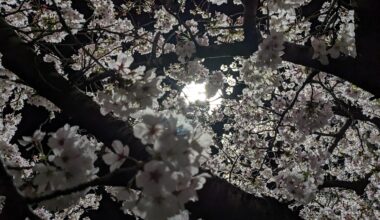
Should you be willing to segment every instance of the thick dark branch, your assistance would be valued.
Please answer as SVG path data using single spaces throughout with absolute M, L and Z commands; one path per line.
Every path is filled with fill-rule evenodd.
M 198 192 L 200 201 L 196 203 L 191 203 L 186 206 L 192 213 L 192 219 L 196 219 L 200 218 L 208 220 L 210 219 L 215 220 L 229 219 L 240 220 L 254 219 L 267 220 L 273 220 L 280 219 L 284 220 L 291 219 L 301 219 L 295 212 L 290 212 L 286 206 L 272 198 L 267 197 L 259 198 L 244 192 L 237 188 L 231 186 L 227 181 L 213 177 L 214 178 L 208 179 L 203 189 Z M 212 210 L 218 210 L 216 211 L 210 211 Z
M 253 42 L 257 43 L 258 41 L 258 32 L 256 26 L 256 19 L 257 9 L 259 4 L 259 0 L 243 0 L 242 2 L 244 6 L 244 21 L 243 25 L 244 35 L 244 39 L 246 42 L 250 42 L 252 44 Z
M 380 1 L 374 0 L 363 0 L 359 1 L 351 1 L 356 3 L 357 7 L 355 10 L 355 38 L 358 66 L 355 73 L 358 83 L 356 83 L 359 87 L 364 88 L 379 98 L 380 96 L 380 45 L 379 41 L 380 37 L 380 13 L 379 15 L 380 7 Z
M 357 195 L 363 195 L 365 191 L 365 189 L 370 182 L 369 179 L 375 172 L 379 172 L 377 168 L 371 172 L 367 174 L 362 178 L 355 181 L 332 180 L 325 180 L 323 184 L 317 187 L 320 189 L 327 188 L 341 188 L 349 190 L 353 190 L 355 191 Z
M 346 104 L 343 107 L 342 103 L 338 103 L 337 105 L 332 108 L 335 114 L 350 118 L 350 117 L 357 120 L 373 123 L 375 125 L 380 129 L 380 118 L 376 117 L 370 117 L 366 115 L 365 116 L 360 108 L 360 107 L 355 106 Z
M 362 180 L 352 181 L 333 180 L 331 180 L 325 181 L 321 186 L 320 184 L 319 189 L 328 188 L 341 188 L 355 191 L 357 195 L 361 195 L 364 194 L 364 191 L 366 187 L 369 183 L 369 180 L 367 179 L 360 179 Z
M 335 136 L 335 138 L 332 144 L 328 149 L 328 152 L 331 154 L 338 145 L 338 144 L 343 137 L 344 137 L 346 132 L 350 127 L 353 121 L 351 118 L 349 118 Z
M 329 73 L 336 76 L 341 78 L 377 96 L 380 96 L 380 90 L 379 81 L 375 80 L 380 77 L 376 75 L 365 77 L 360 72 L 362 68 L 354 58 L 350 57 L 342 56 L 337 59 L 329 59 L 329 65 L 323 65 L 316 59 L 312 59 L 313 53 L 313 49 L 310 47 L 289 43 L 285 43 L 285 54 L 281 57 L 286 61 L 291 62 L 297 64 L 317 69 L 323 72 Z
M 132 179 L 136 174 L 137 172 L 137 167 L 132 167 L 130 168 L 124 168 L 116 170 L 116 171 L 106 175 L 102 177 L 97 178 L 89 182 L 86 182 L 72 188 L 70 188 L 62 190 L 57 190 L 49 194 L 41 196 L 42 197 L 32 198 L 28 198 L 26 199 L 28 203 L 39 203 L 39 202 L 55 198 L 59 196 L 67 195 L 73 193 L 81 191 L 86 189 L 90 187 L 101 186 L 123 186 L 127 187 L 129 183 L 128 184 L 128 180 Z
M 187 208 L 192 211 L 192 219 L 196 219 L 200 217 L 204 219 L 252 219 L 276 219 L 280 216 L 284 216 L 284 219 L 300 219 L 296 214 L 291 212 L 286 206 L 271 198 L 257 198 L 241 190 L 231 186 L 227 181 L 214 177 L 206 181 L 205 189 L 201 190 L 199 193 L 200 202 L 187 204 Z M 134 175 L 136 170 L 132 169 L 120 169 L 108 175 L 80 185 L 76 187 L 64 190 L 56 191 L 54 193 L 33 199 L 28 199 L 29 202 L 35 203 L 54 198 L 58 196 L 65 195 L 85 189 L 89 187 L 93 187 L 101 185 L 106 186 L 128 186 L 126 179 L 130 179 Z M 272 210 L 276 210 L 276 215 L 272 215 Z M 223 204 L 219 202 L 223 200 Z

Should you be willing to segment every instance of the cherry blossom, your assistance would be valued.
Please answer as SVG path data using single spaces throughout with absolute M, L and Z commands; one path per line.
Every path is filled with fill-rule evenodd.
M 108 148 L 106 148 L 106 154 L 103 155 L 102 158 L 104 162 L 108 165 L 110 165 L 110 170 L 111 172 L 118 168 L 122 166 L 129 154 L 129 147 L 126 145 L 124 146 L 121 141 L 117 140 L 114 140 L 112 144 L 112 149 L 113 147 L 114 152 L 112 151 Z
M 134 60 L 134 59 L 131 55 L 127 55 L 123 53 L 122 53 L 117 56 L 117 59 L 114 64 L 114 69 L 123 73 L 124 74 L 128 74 L 131 70 L 130 71 L 129 67 L 132 63 Z
M 282 59 L 281 60 L 282 51 L 284 48 L 283 44 L 284 42 L 284 37 L 282 34 L 275 31 L 271 31 L 271 33 L 259 46 L 260 49 L 257 56 L 258 56 L 258 64 L 262 66 L 267 66 L 274 69 L 281 63 Z
M 185 41 L 183 42 L 179 42 L 176 46 L 176 53 L 178 56 L 179 61 L 184 62 L 192 57 L 192 56 L 196 51 L 195 45 L 194 42 L 190 41 Z
M 223 77 L 223 73 L 219 71 L 214 73 L 209 77 L 207 84 L 206 82 L 206 96 L 209 98 L 214 96 L 218 91 L 220 89 L 223 87 L 223 82 L 224 84 Z
M 79 127 L 75 126 L 71 127 L 67 124 L 65 126 L 59 129 L 54 133 L 52 135 L 48 140 L 48 144 L 53 150 L 54 151 L 58 153 L 67 148 L 74 145 L 74 144 L 77 139 L 77 135 L 76 133 Z
M 156 139 L 164 132 L 165 128 L 165 123 L 164 119 L 154 113 L 153 110 L 147 109 L 141 117 L 141 123 L 136 124 L 133 129 L 134 133 L 134 136 L 141 139 L 142 143 L 146 144 L 148 143 L 153 144 Z
M 19 143 L 24 146 L 26 146 L 30 144 L 36 145 L 36 144 L 41 142 L 42 141 L 46 134 L 46 133 L 39 130 L 36 130 L 33 134 L 33 136 L 32 137 L 24 136 L 23 135 L 22 140 L 19 140 Z
M 38 173 L 33 180 L 33 183 L 38 186 L 38 188 L 37 192 L 40 193 L 57 189 L 61 187 L 63 183 L 62 180 L 64 178 L 64 174 L 63 172 L 56 169 L 55 167 L 42 164 L 38 164 L 34 167 L 34 171 Z
M 169 194 L 175 190 L 175 181 L 172 175 L 170 175 L 169 168 L 162 162 L 153 160 L 144 165 L 144 171 L 137 174 L 136 178 L 136 182 L 137 186 L 142 187 L 145 194 L 152 196 L 157 196 L 162 195 Z

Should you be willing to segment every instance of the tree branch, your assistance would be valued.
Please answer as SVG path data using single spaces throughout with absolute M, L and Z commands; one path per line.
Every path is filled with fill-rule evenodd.
M 129 168 L 125 168 L 119 169 L 113 172 L 102 177 L 97 178 L 91 181 L 83 183 L 77 186 L 70 188 L 61 190 L 57 190 L 49 194 L 45 195 L 35 198 L 26 198 L 27 203 L 39 203 L 39 202 L 55 198 L 59 196 L 67 195 L 73 193 L 84 190 L 90 187 L 101 186 L 128 186 L 128 180 L 132 179 L 136 174 L 137 172 L 137 167 L 131 167 Z
M 353 181 L 333 180 L 325 180 L 323 184 L 317 187 L 320 189 L 327 188 L 341 188 L 355 191 L 358 196 L 363 195 L 365 191 L 365 189 L 370 182 L 369 180 L 372 175 L 376 172 L 378 171 L 377 167 L 376 169 L 369 173 L 364 176 L 364 178 Z
M 345 103 L 339 103 L 332 108 L 332 109 L 335 114 L 346 117 L 351 118 L 362 121 L 369 122 L 375 125 L 380 129 L 380 118 L 376 117 L 371 117 L 364 115 L 362 111 L 359 107 Z
M 257 9 L 259 4 L 259 0 L 243 0 L 242 2 L 244 6 L 244 21 L 243 25 L 244 35 L 244 41 L 248 42 L 257 44 L 259 39 L 258 34 L 259 32 L 257 31 L 256 24 L 256 19 Z
M 375 75 L 367 77 L 363 77 L 361 74 L 359 66 L 360 66 L 356 59 L 346 56 L 342 56 L 336 59 L 329 59 L 329 65 L 322 65 L 317 59 L 312 59 L 313 53 L 313 49 L 310 47 L 295 44 L 291 43 L 285 43 L 284 55 L 282 56 L 283 60 L 308 67 L 309 67 L 334 75 L 343 79 L 375 95 L 376 96 L 380 96 L 380 88 L 377 79 L 379 77 Z
M 258 198 L 235 187 L 232 187 L 227 181 L 214 177 L 208 179 L 203 189 L 198 192 L 200 202 L 187 204 L 186 207 L 191 211 L 192 219 L 200 218 L 210 220 L 228 219 L 245 220 L 249 219 L 272 220 L 282 219 L 285 220 L 291 219 L 295 220 L 300 219 L 297 212 L 292 212 L 283 204 L 270 197 Z
M 363 195 L 366 187 L 369 183 L 369 180 L 367 179 L 362 179 L 355 181 L 351 181 L 333 180 L 328 180 L 318 187 L 319 189 L 328 188 L 341 188 L 355 191 L 357 195 Z
M 346 132 L 350 127 L 353 121 L 351 118 L 349 118 L 335 136 L 335 138 L 332 144 L 328 149 L 328 151 L 330 154 L 333 153 L 334 149 L 338 146 L 338 144 L 342 138 L 343 138 Z

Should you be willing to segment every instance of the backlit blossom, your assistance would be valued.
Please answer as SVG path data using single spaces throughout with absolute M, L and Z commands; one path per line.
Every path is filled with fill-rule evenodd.
M 121 141 L 117 140 L 114 140 L 112 144 L 113 151 L 112 151 L 108 148 L 106 148 L 106 154 L 102 156 L 103 161 L 108 165 L 110 165 L 110 170 L 111 172 L 118 168 L 122 166 L 129 154 L 129 148 L 127 145 L 123 145 Z
M 36 144 L 40 143 L 43 139 L 45 137 L 46 133 L 41 131 L 42 130 L 36 130 L 33 134 L 33 136 L 31 137 L 27 136 L 23 136 L 21 141 L 20 139 L 19 142 L 22 146 L 26 146 L 30 144 L 36 145 Z
M 156 196 L 168 194 L 175 190 L 175 181 L 172 175 L 171 176 L 169 168 L 162 162 L 153 160 L 144 165 L 144 171 L 138 173 L 136 177 L 136 182 L 137 186 L 142 187 L 144 192 L 148 195 L 152 196 Z
M 176 48 L 176 53 L 178 56 L 178 60 L 182 62 L 184 62 L 192 57 L 192 55 L 196 52 L 196 48 L 194 42 L 190 41 L 183 41 L 185 42 L 181 42 L 177 43 Z
M 282 50 L 286 47 L 283 46 L 284 41 L 284 37 L 283 34 L 272 30 L 270 35 L 265 39 L 263 41 L 259 46 L 259 51 L 257 56 L 258 64 L 261 66 L 265 66 L 269 67 L 273 69 L 276 69 L 279 64 L 280 64 L 282 60 L 281 57 L 283 54 Z

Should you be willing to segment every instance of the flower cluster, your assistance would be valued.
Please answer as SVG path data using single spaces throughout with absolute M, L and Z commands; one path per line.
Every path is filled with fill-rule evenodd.
M 312 37 L 311 42 L 313 49 L 313 54 L 312 59 L 317 59 L 324 65 L 328 65 L 329 63 L 328 54 L 331 58 L 336 59 L 340 56 L 341 52 L 345 54 L 349 54 L 349 52 L 347 49 L 350 45 L 344 41 L 338 41 L 329 49 L 326 48 L 326 43 L 322 40 L 314 38 L 313 39 Z
M 206 90 L 206 97 L 209 98 L 213 97 L 220 89 L 222 89 L 224 81 L 223 77 L 223 73 L 221 71 L 217 71 L 208 77 L 208 78 L 207 82 L 205 86 Z
M 97 1 L 99 0 L 90 0 L 91 5 L 93 6 L 94 14 L 95 20 L 94 18 L 93 24 L 94 26 L 98 25 L 102 27 L 105 26 L 111 26 L 116 19 L 115 18 L 115 13 L 113 1 L 109 0 Z
M 276 182 L 281 186 L 285 188 L 290 195 L 294 197 L 297 201 L 307 204 L 308 203 L 315 197 L 315 193 L 317 189 L 317 186 L 311 181 L 307 179 L 305 179 L 304 175 L 294 172 L 290 173 L 282 172 L 281 174 L 276 177 Z
M 144 66 L 140 66 L 134 70 L 129 69 L 130 66 L 134 60 L 134 58 L 130 55 L 123 53 L 119 53 L 116 60 L 111 66 L 111 68 L 116 70 L 121 76 L 122 78 L 133 81 L 134 82 L 138 80 L 141 80 L 143 75 L 144 75 L 145 68 Z
M 184 62 L 191 58 L 194 53 L 196 52 L 196 48 L 194 42 L 190 41 L 180 41 L 182 42 L 178 42 L 176 46 L 176 53 L 178 56 L 178 60 L 183 63 Z
M 204 66 L 201 61 L 202 60 L 195 59 L 194 60 L 188 61 L 183 65 L 181 64 L 177 64 L 171 65 L 167 70 L 166 68 L 166 73 L 172 77 L 172 78 L 184 83 L 188 83 L 195 82 L 199 83 L 204 81 L 207 77 L 209 74 L 209 69 Z
M 167 33 L 172 30 L 173 26 L 178 24 L 178 22 L 176 18 L 167 12 L 165 8 L 163 6 L 162 8 L 156 11 L 154 17 L 157 21 L 154 26 L 156 29 L 163 33 Z
M 71 7 L 71 3 L 69 1 L 65 2 L 61 1 L 63 2 L 60 2 L 59 7 L 62 9 L 60 10 L 65 21 L 69 28 L 70 27 L 71 34 L 76 34 L 82 27 L 82 26 L 85 22 L 84 16 L 76 10 Z
M 97 101 L 101 104 L 101 113 L 105 115 L 112 111 L 116 116 L 126 120 L 131 113 L 143 109 L 147 107 L 151 108 L 155 108 L 158 106 L 157 99 L 162 95 L 161 86 L 162 77 L 157 77 L 155 73 L 155 69 L 152 69 L 145 72 L 143 79 L 138 81 L 131 85 L 125 88 L 118 87 L 112 88 L 111 87 L 112 91 L 103 91 L 98 93 Z
M 106 148 L 106 154 L 103 155 L 102 158 L 107 165 L 110 165 L 110 170 L 111 172 L 120 167 L 125 161 L 129 154 L 129 148 L 126 144 L 125 146 L 118 140 L 114 140 L 112 144 L 112 149 L 113 147 L 114 152 L 112 151 L 108 148 Z
M 152 155 L 153 159 L 145 164 L 143 171 L 139 171 L 136 177 L 136 185 L 142 189 L 139 199 L 130 207 L 135 214 L 147 220 L 154 219 L 166 219 L 169 217 L 180 214 L 180 210 L 184 210 L 184 205 L 188 200 L 197 200 L 196 190 L 201 188 L 205 181 L 205 175 L 198 175 L 200 165 L 207 160 L 208 156 L 207 149 L 211 144 L 211 136 L 202 132 L 198 127 L 194 127 L 185 120 L 184 116 L 168 112 L 167 111 L 156 113 L 148 109 L 135 114 L 141 121 L 134 126 L 134 135 L 146 144 L 153 144 L 149 151 Z
M 263 41 L 259 46 L 259 49 L 257 57 L 257 64 L 260 66 L 265 66 L 269 67 L 273 69 L 276 69 L 279 64 L 281 64 L 282 60 L 281 57 L 283 53 L 282 51 L 285 47 L 283 45 L 284 41 L 284 37 L 283 34 L 275 31 L 271 31 L 271 34 L 265 39 Z
M 322 148 L 314 149 L 309 153 L 307 153 L 300 147 L 296 147 L 295 152 L 295 160 L 302 164 L 303 169 L 295 168 L 295 167 L 287 169 L 282 170 L 279 175 L 274 178 L 278 185 L 286 190 L 287 194 L 299 202 L 306 204 L 312 201 L 315 197 L 319 185 L 323 184 L 324 180 L 323 169 L 322 167 L 326 162 L 330 156 L 330 153 Z
M 299 107 L 295 108 L 290 117 L 288 121 L 294 121 L 300 131 L 306 134 L 310 134 L 311 132 L 323 127 L 327 124 L 329 119 L 333 116 L 332 107 L 330 103 L 323 100 L 319 95 L 314 95 L 313 99 L 309 100 L 302 94 L 299 98 L 302 104 L 299 105 Z
M 67 124 L 52 134 L 48 141 L 48 146 L 51 148 L 52 154 L 48 155 L 48 159 L 42 160 L 33 167 L 36 174 L 33 180 L 34 185 L 38 186 L 37 194 L 43 194 L 62 189 L 73 187 L 93 179 L 98 171 L 98 169 L 94 167 L 94 163 L 97 157 L 95 153 L 95 149 L 94 145 L 87 137 L 79 135 L 77 126 L 70 126 Z M 54 209 L 63 207 L 75 203 L 76 199 L 79 199 L 82 194 L 80 192 L 69 196 L 71 198 L 60 198 L 54 202 L 50 200 L 43 203 L 46 208 Z
M 26 146 L 31 144 L 34 145 L 35 145 L 41 142 L 45 136 L 46 134 L 47 133 L 40 131 L 42 130 L 37 130 L 33 133 L 32 137 L 28 136 L 23 136 L 21 141 L 20 139 L 19 142 L 22 146 Z

